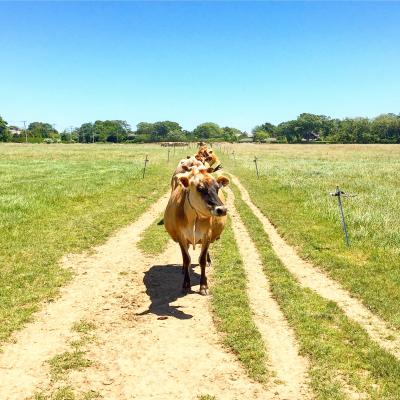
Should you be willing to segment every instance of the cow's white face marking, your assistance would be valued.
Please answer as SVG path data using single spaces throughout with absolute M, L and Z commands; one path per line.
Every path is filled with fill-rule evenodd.
M 227 209 L 219 197 L 218 193 L 221 187 L 225 186 L 229 183 L 229 179 L 221 176 L 216 179 L 206 172 L 200 170 L 189 176 L 184 177 L 181 182 L 186 188 L 190 206 L 195 209 L 197 213 L 204 217 L 218 216 L 222 216 L 226 215 Z

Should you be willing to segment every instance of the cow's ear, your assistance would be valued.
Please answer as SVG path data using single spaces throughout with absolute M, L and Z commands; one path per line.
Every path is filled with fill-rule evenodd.
M 219 176 L 217 179 L 217 183 L 222 186 L 227 186 L 230 182 L 230 180 L 226 177 L 222 176 Z
M 181 176 L 179 179 L 180 182 L 186 189 L 189 185 L 189 178 L 186 176 Z
M 207 167 L 207 172 L 209 173 L 213 173 L 214 172 L 214 168 L 213 167 L 209 167 L 208 169 Z

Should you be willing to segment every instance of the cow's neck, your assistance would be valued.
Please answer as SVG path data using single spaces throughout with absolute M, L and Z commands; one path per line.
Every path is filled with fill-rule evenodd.
M 203 220 L 211 218 L 209 217 L 211 216 L 206 216 L 204 215 L 196 209 L 194 208 L 190 200 L 190 192 L 186 190 L 185 203 L 184 205 L 185 209 L 185 214 L 189 222 L 196 223 L 197 220 Z
M 195 209 L 190 202 L 189 191 L 186 192 L 184 207 L 185 215 L 187 219 L 188 223 L 188 227 L 191 232 L 191 242 L 193 246 L 193 249 L 195 249 L 196 243 L 196 232 L 198 229 L 198 224 L 202 221 L 210 220 L 211 216 L 204 216 Z

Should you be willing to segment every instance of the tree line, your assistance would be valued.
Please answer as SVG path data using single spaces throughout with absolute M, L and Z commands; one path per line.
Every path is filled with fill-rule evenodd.
M 276 125 L 268 122 L 258 125 L 249 133 L 245 132 L 233 127 L 220 127 L 217 123 L 207 122 L 199 125 L 191 131 L 184 130 L 179 123 L 173 121 L 143 122 L 138 123 L 135 130 L 125 121 L 119 120 L 109 120 L 84 123 L 79 127 L 69 129 L 59 132 L 51 124 L 43 122 L 32 122 L 25 130 L 9 125 L 0 115 L 0 141 L 7 142 L 42 142 L 89 143 L 102 142 L 125 143 L 170 142 L 195 141 L 199 140 L 236 142 L 241 141 L 292 143 L 311 142 L 348 143 L 400 143 L 400 116 L 392 113 L 382 114 L 374 118 L 353 118 L 335 119 L 327 116 L 308 113 L 302 113 L 294 120 L 286 121 Z

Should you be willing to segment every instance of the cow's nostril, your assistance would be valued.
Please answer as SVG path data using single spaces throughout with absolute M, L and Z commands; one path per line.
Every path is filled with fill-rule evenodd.
M 217 215 L 221 216 L 226 215 L 227 210 L 226 207 L 217 207 L 216 210 Z

